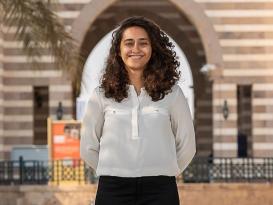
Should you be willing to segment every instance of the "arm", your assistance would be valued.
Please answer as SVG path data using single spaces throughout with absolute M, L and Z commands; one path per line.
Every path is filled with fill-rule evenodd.
M 87 108 L 84 116 L 83 119 L 81 131 L 80 148 L 80 155 L 83 160 L 91 167 L 95 170 L 96 170 L 98 162 L 99 150 L 100 149 L 99 144 L 103 126 L 104 118 L 102 106 L 98 95 L 96 91 L 96 89 L 94 89 L 88 102 Z
M 193 158 L 195 154 L 196 150 L 195 135 L 194 128 L 190 112 L 187 101 L 180 87 L 178 87 L 176 91 L 176 95 L 172 106 L 171 115 L 171 120 L 172 128 L 175 138 L 177 158 L 178 165 L 182 173 L 184 170 L 189 164 Z

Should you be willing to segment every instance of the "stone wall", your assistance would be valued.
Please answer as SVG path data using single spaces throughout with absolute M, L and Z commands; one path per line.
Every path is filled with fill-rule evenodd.
M 255 205 L 259 204 L 264 205 L 272 205 L 273 201 L 273 184 L 268 183 L 256 184 L 243 184 L 231 183 L 229 184 L 219 183 L 213 184 L 178 184 L 180 199 L 180 204 L 187 205 L 236 205 L 234 204 L 243 205 Z M 0 186 L 0 193 L 1 205 L 92 205 L 95 197 L 97 185 L 90 185 L 48 186 Z
M 251 111 L 243 113 L 247 118 L 241 127 L 247 127 L 251 132 L 248 136 L 250 157 L 273 157 L 273 119 L 272 115 L 273 105 L 273 36 L 272 27 L 273 23 L 272 12 L 273 4 L 272 0 L 154 0 L 150 1 L 136 0 L 59 0 L 56 13 L 64 23 L 66 28 L 81 44 L 82 52 L 88 55 L 97 44 L 121 19 L 133 15 L 143 15 L 153 19 L 175 40 L 183 51 L 190 65 L 194 82 L 194 91 L 196 108 L 195 121 L 197 144 L 197 154 L 201 156 L 207 156 L 213 151 L 214 157 L 237 157 L 237 152 L 238 111 L 237 106 L 237 86 L 251 85 Z M 35 118 L 33 94 L 35 87 L 48 87 L 49 91 L 49 115 L 54 118 L 59 100 L 63 103 L 65 119 L 72 119 L 75 100 L 72 95 L 71 82 L 64 77 L 64 73 L 56 70 L 47 50 L 43 50 L 42 60 L 38 63 L 44 70 L 40 72 L 34 71 L 28 62 L 25 54 L 22 49 L 22 43 L 14 37 L 16 31 L 15 27 L 8 29 L 4 25 L 0 35 L 0 159 L 10 159 L 10 153 L 13 146 L 34 144 L 35 134 L 40 130 L 45 131 L 45 129 L 34 126 Z M 208 86 L 202 82 L 204 77 L 200 72 L 201 67 L 206 64 L 215 65 L 220 74 L 212 75 L 213 84 Z M 222 114 L 222 106 L 226 99 L 229 109 L 229 116 L 225 121 Z M 45 144 L 46 134 L 43 138 Z M 247 123 L 250 120 L 252 124 Z

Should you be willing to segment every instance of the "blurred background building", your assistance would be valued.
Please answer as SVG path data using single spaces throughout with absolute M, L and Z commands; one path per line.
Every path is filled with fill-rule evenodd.
M 134 15 L 143 15 L 155 21 L 177 44 L 183 52 L 191 70 L 193 82 L 192 89 L 194 100 L 194 120 L 196 129 L 197 151 L 197 156 L 234 157 L 273 157 L 273 151 L 273 8 L 273 0 L 119 0 L 59 0 L 56 12 L 60 17 L 68 30 L 81 45 L 81 51 L 87 58 L 95 47 L 122 19 Z M 12 148 L 19 145 L 47 145 L 47 116 L 56 119 L 56 113 L 60 101 L 63 111 L 63 119 L 75 119 L 76 113 L 76 96 L 70 81 L 62 71 L 55 69 L 53 62 L 46 49 L 39 63 L 43 68 L 42 70 L 32 70 L 22 49 L 22 44 L 14 38 L 15 29 L 3 27 L 0 33 L 0 159 L 10 159 Z

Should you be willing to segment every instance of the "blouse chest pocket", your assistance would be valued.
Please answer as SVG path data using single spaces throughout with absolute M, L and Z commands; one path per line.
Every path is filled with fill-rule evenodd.
M 141 112 L 143 116 L 144 115 L 160 115 L 169 116 L 169 114 L 168 110 L 164 108 L 152 107 L 144 107 Z
M 113 108 L 106 108 L 105 111 L 105 115 L 119 116 L 120 115 L 126 115 L 130 114 L 130 111 L 121 109 Z

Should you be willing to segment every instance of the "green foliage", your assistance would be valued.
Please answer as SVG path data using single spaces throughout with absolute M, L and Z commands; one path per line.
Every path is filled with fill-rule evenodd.
M 79 50 L 76 43 L 72 38 L 70 34 L 66 31 L 64 26 L 57 15 L 53 12 L 53 3 L 49 0 L 0 0 L 1 24 L 8 28 L 15 27 L 16 31 L 15 37 L 23 42 L 23 49 L 29 58 L 30 61 L 33 68 L 41 69 L 38 63 L 46 47 L 53 58 L 57 68 L 63 70 L 72 81 L 77 91 L 79 91 L 79 82 L 81 78 L 79 70 L 82 70 L 84 60 L 78 52 Z

